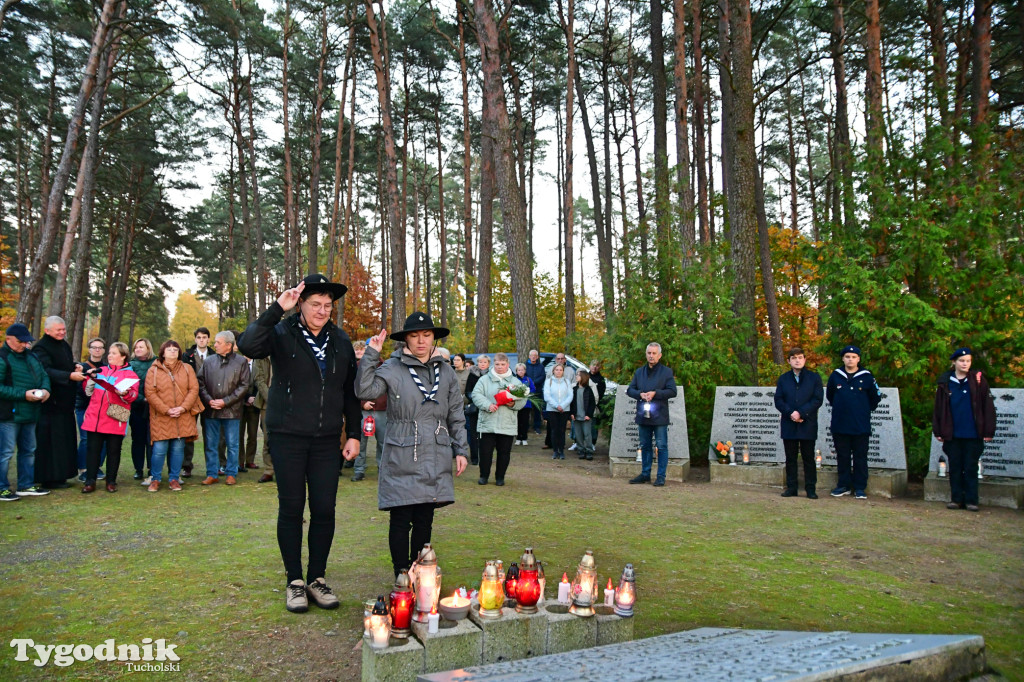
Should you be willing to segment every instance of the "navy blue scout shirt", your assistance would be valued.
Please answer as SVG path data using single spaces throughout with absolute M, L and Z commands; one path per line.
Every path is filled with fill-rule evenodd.
M 851 375 L 843 369 L 837 367 L 830 376 L 826 390 L 826 398 L 832 406 L 831 432 L 846 435 L 867 435 L 871 433 L 870 413 L 876 408 L 881 399 L 881 393 L 871 372 L 865 369 L 860 369 Z
M 954 429 L 953 438 L 974 439 L 979 437 L 975 424 L 967 376 L 960 382 L 953 373 L 949 378 L 950 404 Z

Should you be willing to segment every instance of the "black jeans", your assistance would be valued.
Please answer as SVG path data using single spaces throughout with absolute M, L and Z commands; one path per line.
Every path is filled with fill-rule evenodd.
M 974 439 L 954 438 L 943 442 L 942 448 L 949 459 L 949 477 L 952 502 L 963 505 L 969 504 L 978 505 L 979 500 L 978 481 L 978 464 L 984 449 L 984 439 Z
M 86 481 L 94 486 L 100 465 L 100 458 L 105 444 L 106 446 L 106 459 L 107 463 L 106 480 L 108 484 L 116 483 L 121 457 L 121 448 L 124 439 L 123 435 L 106 434 L 95 432 L 88 432 L 86 464 Z
M 854 491 L 865 491 L 868 479 L 867 455 L 869 446 L 870 434 L 853 435 L 832 433 L 837 457 L 838 478 L 837 487 L 842 488 L 850 488 Z M 851 475 L 851 457 L 852 459 L 852 478 Z
M 479 460 L 479 435 L 477 431 L 478 418 L 479 414 L 475 408 L 472 412 L 468 411 L 465 412 L 467 437 L 470 453 L 470 463 L 477 464 Z
M 532 416 L 532 408 L 527 408 L 525 407 L 517 412 L 517 440 L 527 440 L 527 436 Z
M 553 450 L 556 454 L 564 455 L 565 449 L 565 443 L 566 425 L 569 418 L 569 411 L 561 412 L 553 411 L 547 413 L 548 423 L 548 431 L 550 435 L 550 443 Z
M 497 448 L 497 458 L 495 472 L 495 481 L 503 481 L 510 462 L 510 455 L 513 443 L 514 437 L 510 435 L 491 433 L 480 433 L 479 468 L 481 478 L 485 480 L 489 478 L 493 452 Z
M 144 473 L 144 469 L 148 471 L 151 462 L 152 448 L 150 441 L 150 417 L 148 401 L 136 401 L 131 404 L 129 424 L 131 431 L 131 451 L 132 461 L 136 472 Z
M 390 508 L 389 545 L 395 577 L 403 569 L 408 569 L 416 558 L 423 545 L 430 542 L 435 507 L 435 503 L 421 503 Z
M 324 576 L 335 530 L 335 503 L 338 486 L 340 460 L 339 435 L 314 438 L 276 433 L 269 442 L 275 467 L 279 505 L 277 528 L 277 539 L 289 582 L 302 578 L 301 558 L 303 515 L 308 487 L 310 517 L 308 533 L 308 561 L 306 582 L 310 583 Z
M 795 493 L 798 487 L 798 471 L 797 460 L 798 454 L 802 456 L 806 491 L 811 492 L 815 491 L 816 485 L 816 467 L 814 459 L 814 440 L 783 439 L 786 461 L 785 465 L 786 473 L 786 489 Z

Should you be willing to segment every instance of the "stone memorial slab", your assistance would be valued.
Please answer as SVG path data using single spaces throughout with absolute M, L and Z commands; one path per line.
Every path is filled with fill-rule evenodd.
M 743 445 L 748 445 L 751 463 L 784 464 L 785 456 L 780 433 L 780 414 L 774 404 L 775 387 L 718 386 L 716 390 L 711 436 L 711 443 L 732 440 L 737 456 L 741 454 Z M 882 388 L 882 399 L 871 417 L 872 431 L 868 455 L 868 468 L 903 470 L 907 469 L 898 388 Z M 821 450 L 824 465 L 836 466 L 836 459 L 830 429 L 831 407 L 826 400 L 818 414 L 818 434 L 816 448 Z
M 636 415 L 636 400 L 627 397 L 625 387 L 620 386 L 616 395 L 615 408 L 609 446 L 609 457 L 612 476 L 633 476 L 641 472 L 637 458 L 640 447 L 638 429 L 634 420 Z M 668 429 L 669 471 L 668 478 L 672 480 L 683 480 L 688 472 L 690 455 L 689 449 L 684 390 L 682 386 L 677 386 L 677 396 L 668 401 L 670 420 Z
M 991 389 L 996 411 L 996 430 L 994 440 L 986 444 L 982 457 L 984 475 L 1014 478 L 1024 478 L 1024 389 Z M 932 435 L 929 472 L 938 472 L 938 457 L 943 453 L 942 446 Z
M 640 682 L 648 680 L 699 680 L 706 682 L 745 680 L 780 682 L 806 682 L 837 679 L 893 679 L 918 681 L 968 679 L 985 671 L 984 639 L 976 635 L 863 634 L 844 632 L 821 633 L 704 628 L 683 632 L 531 659 L 419 676 L 420 682 L 546 682 L 595 681 Z

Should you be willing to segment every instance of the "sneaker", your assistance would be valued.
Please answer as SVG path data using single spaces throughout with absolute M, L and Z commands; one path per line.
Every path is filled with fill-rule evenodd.
M 629 480 L 629 484 L 637 484 L 648 483 L 651 481 L 650 476 L 645 476 L 641 474 Z
M 218 469 L 218 476 L 222 476 L 226 475 L 226 470 L 223 466 Z
M 182 491 L 182 487 L 179 481 L 175 480 L 171 480 L 169 484 L 169 489 L 172 491 L 178 492 Z
M 19 490 L 16 494 L 20 497 L 29 496 L 42 496 L 50 494 L 50 491 L 45 489 L 38 485 L 33 485 L 23 490 Z
M 974 512 L 978 512 L 979 510 L 979 506 L 974 504 L 967 504 L 965 508 L 969 511 Z
M 339 601 L 337 597 L 326 583 L 324 578 L 320 577 L 305 587 L 307 594 L 317 606 L 323 609 L 334 609 L 339 607 Z
M 10 502 L 19 501 L 20 499 L 16 494 L 7 489 L 0 491 L 0 502 Z
M 147 488 L 148 492 L 158 492 L 160 487 L 160 481 L 152 480 L 149 484 Z
M 78 475 L 78 481 L 82 483 L 85 483 L 86 479 L 86 473 L 87 472 L 83 471 Z
M 865 491 L 857 490 L 854 495 L 855 499 L 859 499 L 866 500 L 867 498 Z
M 850 489 L 845 487 L 837 487 L 830 492 L 831 496 L 835 497 L 839 497 L 851 494 L 850 493 Z
M 952 502 L 947 503 L 946 508 L 950 510 L 958 510 L 964 507 L 960 503 L 954 502 L 950 501 Z
M 570 451 L 576 450 L 577 449 L 577 445 L 578 444 L 574 443 L 566 449 L 568 449 Z
M 143 486 L 148 486 L 153 482 L 153 478 L 152 476 L 148 476 L 141 481 L 140 485 Z
M 105 480 L 106 477 L 104 472 L 102 470 L 98 470 L 97 475 L 97 480 Z
M 552 459 L 554 460 L 558 460 L 559 458 L 559 456 L 557 452 L 556 452 L 552 454 Z
M 365 474 L 360 472 L 361 473 L 355 473 L 350 480 L 353 482 L 356 482 L 361 481 L 365 479 Z
M 286 590 L 286 607 L 288 611 L 296 613 L 303 613 L 308 611 L 308 605 L 307 592 L 305 584 L 300 578 L 289 583 Z
M 182 478 L 191 478 L 192 476 L 192 470 L 188 468 L 182 470 L 181 475 Z
M 136 471 L 133 476 L 134 480 L 142 480 L 143 476 L 141 471 Z
M 787 498 L 790 497 L 796 497 L 798 493 L 794 490 L 786 489 L 781 493 L 781 497 Z

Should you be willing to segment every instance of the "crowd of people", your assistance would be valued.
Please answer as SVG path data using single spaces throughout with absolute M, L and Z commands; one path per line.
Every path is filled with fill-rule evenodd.
M 23 323 L 12 324 L 0 349 L 0 502 L 45 495 L 77 476 L 86 495 L 102 482 L 108 494 L 117 492 L 123 442 L 130 431 L 133 477 L 151 492 L 159 492 L 166 467 L 169 490 L 177 492 L 193 474 L 195 441 L 203 434 L 205 469 L 202 485 L 236 485 L 238 474 L 256 470 L 258 432 L 264 432 L 260 483 L 276 482 L 278 501 L 277 538 L 287 578 L 286 609 L 295 612 L 307 611 L 310 601 L 327 610 L 340 604 L 324 578 L 335 529 L 337 490 L 342 468 L 353 467 L 352 482 L 365 481 L 369 437 L 375 438 L 379 509 L 390 514 L 388 541 L 395 576 L 410 567 L 431 535 L 435 509 L 454 503 L 454 477 L 477 465 L 479 485 L 505 485 L 514 446 L 528 445 L 531 429 L 558 460 L 574 449 L 580 459 L 594 459 L 598 410 L 607 386 L 598 361 L 576 371 L 561 352 L 546 366 L 536 349 L 513 367 L 507 354 L 477 355 L 475 363 L 440 346 L 450 330 L 435 325 L 427 313 L 413 312 L 402 329 L 354 342 L 333 322 L 334 306 L 347 287 L 313 274 L 283 294 L 241 334 L 226 329 L 214 334 L 200 326 L 186 351 L 174 339 L 163 342 L 156 353 L 150 340 L 140 337 L 131 345 L 91 338 L 84 358 L 76 363 L 61 317 L 46 317 L 43 338 L 36 341 Z M 838 484 L 831 495 L 866 498 L 870 414 L 882 398 L 874 377 L 860 365 L 860 349 L 849 345 L 824 388 L 817 373 L 806 371 L 803 349 L 789 351 L 790 371 L 780 376 L 775 394 L 786 458 L 785 498 L 798 494 L 797 458 L 803 457 L 806 496 L 816 498 L 813 453 L 818 411 L 826 398 L 832 405 L 832 432 L 838 458 Z M 949 459 L 952 508 L 978 509 L 977 466 L 985 442 L 995 435 L 994 404 L 983 374 L 971 370 L 971 349 L 958 348 L 936 390 L 933 430 Z M 624 394 L 635 402 L 642 471 L 628 483 L 664 486 L 668 459 L 669 402 L 677 393 L 673 371 L 661 362 L 662 346 L 652 341 Z M 302 569 L 303 513 L 309 500 L 308 565 Z M 17 486 L 10 485 L 7 468 L 17 454 Z M 384 358 L 384 343 L 390 338 L 396 349 Z M 573 444 L 565 447 L 569 425 Z

